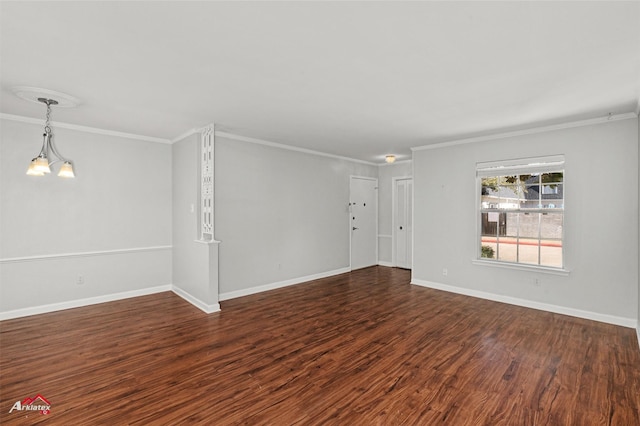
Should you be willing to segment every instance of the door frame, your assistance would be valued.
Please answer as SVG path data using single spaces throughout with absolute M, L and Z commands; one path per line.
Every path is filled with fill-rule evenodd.
M 378 197 L 379 193 L 378 178 L 369 177 L 369 176 L 350 175 L 349 180 L 349 195 L 348 210 L 349 218 L 348 222 L 349 248 L 349 269 L 353 271 L 352 264 L 352 235 L 353 219 L 351 207 L 351 183 L 356 179 L 374 181 L 376 185 L 375 188 L 375 199 L 376 203 L 375 216 L 375 265 L 379 264 L 378 241 L 378 226 L 379 228 L 378 219 L 379 201 Z
M 392 177 L 392 263 L 393 267 L 397 267 L 396 250 L 397 237 L 396 222 L 396 213 L 397 191 L 397 181 L 402 180 L 409 180 L 412 182 L 411 189 L 411 216 L 412 220 L 411 227 L 411 266 L 413 269 L 413 246 L 414 242 L 413 235 L 413 217 L 414 219 L 413 210 L 414 200 L 413 195 L 414 189 L 412 176 L 400 176 L 396 177 Z

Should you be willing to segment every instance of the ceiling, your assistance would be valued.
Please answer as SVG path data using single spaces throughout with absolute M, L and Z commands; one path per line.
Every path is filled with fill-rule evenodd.
M 54 121 L 171 140 L 195 128 L 214 122 L 220 131 L 377 163 L 389 152 L 409 159 L 410 148 L 444 141 L 628 112 L 637 112 L 640 95 L 640 2 L 267 2 L 16 2 L 0 2 L 1 113 L 43 119 L 44 107 L 13 95 L 12 86 L 33 86 L 63 92 L 82 100 L 78 107 L 53 109 Z

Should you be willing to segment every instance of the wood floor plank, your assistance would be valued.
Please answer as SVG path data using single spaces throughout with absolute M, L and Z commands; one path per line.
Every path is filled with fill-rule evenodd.
M 170 292 L 1 322 L 0 327 L 0 424 L 27 424 L 78 425 L 272 424 L 276 425 L 640 425 L 640 355 L 635 330 L 412 286 L 408 270 L 374 267 L 282 289 L 222 302 L 222 312 L 206 315 Z M 41 393 L 51 404 L 51 413 L 9 411 L 15 402 Z

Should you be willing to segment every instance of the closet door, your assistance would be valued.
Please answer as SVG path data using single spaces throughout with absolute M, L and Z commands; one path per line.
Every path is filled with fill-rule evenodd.
M 394 207 L 394 230 L 393 234 L 394 254 L 394 263 L 396 267 L 412 269 L 412 179 L 408 178 L 396 179 L 394 183 L 395 202 Z

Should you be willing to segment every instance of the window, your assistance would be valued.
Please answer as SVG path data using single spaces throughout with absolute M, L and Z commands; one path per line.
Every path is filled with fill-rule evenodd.
M 531 159 L 525 159 L 491 163 L 478 163 L 476 171 L 479 195 L 479 260 L 560 269 L 564 268 L 563 257 L 564 194 L 564 156 L 559 156 Z

